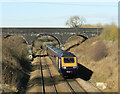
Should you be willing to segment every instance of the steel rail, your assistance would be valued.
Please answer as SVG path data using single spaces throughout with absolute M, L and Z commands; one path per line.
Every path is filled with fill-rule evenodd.
M 41 58 L 41 56 L 38 57 L 40 57 L 40 67 L 41 77 L 42 89 L 43 94 L 45 94 L 45 90 L 44 81 L 42 69 Z M 41 49 L 40 54 L 41 55 L 42 51 Z
M 70 89 L 72 93 L 72 94 L 76 94 L 76 93 L 67 80 L 64 78 L 65 81 L 67 85 Z
M 78 85 L 85 93 L 85 94 L 89 94 L 86 92 L 88 91 L 84 89 L 80 84 L 81 83 L 77 83 L 79 82 L 75 79 L 74 80 Z
M 54 89 L 56 94 L 58 94 L 54 81 L 53 77 L 52 76 L 49 68 L 46 60 L 44 56 L 44 60 L 49 73 L 51 80 L 53 84 Z M 45 51 L 45 50 L 44 49 L 44 51 Z M 43 51 L 43 53 L 44 53 L 44 52 Z
M 81 88 L 85 93 L 86 94 L 88 94 L 87 90 L 84 88 L 83 87 L 75 78 L 74 80 Z M 88 82 L 92 84 L 93 87 L 97 88 L 100 92 L 100 94 L 104 94 L 103 91 L 102 91 L 98 88 L 93 85 L 89 80 Z

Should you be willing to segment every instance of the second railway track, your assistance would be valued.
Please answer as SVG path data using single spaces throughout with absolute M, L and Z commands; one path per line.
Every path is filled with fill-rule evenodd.
M 45 94 L 45 90 L 44 81 L 42 68 L 41 56 L 40 58 L 40 67 L 41 77 L 42 89 L 43 94 Z M 40 54 L 41 55 L 42 51 L 41 49 Z
M 51 83 L 52 82 L 55 93 L 58 94 L 54 81 L 53 77 L 51 73 L 46 60 L 44 56 L 44 60 L 49 73 L 51 79 Z M 45 51 L 46 50 L 43 50 L 43 54 Z

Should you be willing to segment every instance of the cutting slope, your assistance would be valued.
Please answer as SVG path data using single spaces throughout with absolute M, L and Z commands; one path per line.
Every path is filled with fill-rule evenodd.
M 77 57 L 78 55 L 78 62 L 86 67 L 90 69 L 94 72 L 90 80 L 94 85 L 96 85 L 104 91 L 109 92 L 114 92 L 118 91 L 118 42 L 104 41 L 99 37 L 95 37 L 90 39 L 89 39 L 85 41 L 85 42 L 70 49 L 69 51 L 74 53 Z M 66 49 L 69 49 L 67 48 L 71 47 L 71 43 L 72 45 L 78 41 L 76 38 L 76 40 L 69 42 L 66 44 Z

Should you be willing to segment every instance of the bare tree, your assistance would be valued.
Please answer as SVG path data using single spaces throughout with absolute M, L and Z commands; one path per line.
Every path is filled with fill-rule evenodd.
M 78 27 L 82 27 L 86 21 L 87 20 L 83 17 L 76 16 L 72 16 L 69 18 L 70 19 L 66 21 L 66 25 L 70 26 L 71 27 L 75 27 L 73 28 Z

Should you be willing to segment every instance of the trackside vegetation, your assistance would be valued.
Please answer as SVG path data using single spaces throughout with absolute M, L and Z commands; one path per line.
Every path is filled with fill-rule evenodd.
M 86 24 L 83 28 L 103 28 L 103 30 L 100 36 L 101 36 L 102 39 L 108 41 L 114 42 L 114 41 L 118 40 L 118 29 L 117 25 L 113 22 L 110 24 L 101 25 L 100 23 L 99 23 L 95 25 Z

